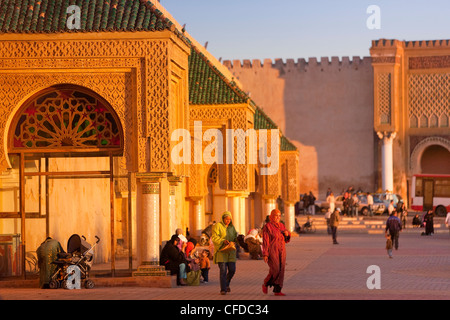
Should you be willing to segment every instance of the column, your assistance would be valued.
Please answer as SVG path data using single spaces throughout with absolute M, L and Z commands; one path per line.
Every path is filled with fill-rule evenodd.
M 141 219 L 142 223 L 141 228 L 142 235 L 141 252 L 141 261 L 159 262 L 160 232 L 160 185 L 158 181 L 154 183 L 143 183 L 141 188 L 142 206 Z
M 385 191 L 394 192 L 393 177 L 393 141 L 396 136 L 396 132 L 377 132 L 378 137 L 382 140 L 382 144 L 381 148 L 382 154 L 382 191 L 385 192 Z
M 204 223 L 205 219 L 201 203 L 201 198 L 193 198 L 194 204 L 193 203 L 194 209 L 194 214 L 195 228 L 194 232 L 195 236 L 201 236 L 201 231 L 205 228 Z
M 162 228 L 161 232 L 162 236 L 161 241 L 169 240 L 175 232 L 177 228 L 181 228 L 183 224 L 185 218 L 184 213 L 183 201 L 181 199 L 182 195 L 181 186 L 183 179 L 181 176 L 168 175 L 167 179 L 168 185 L 168 193 L 166 198 L 163 193 L 164 189 L 161 190 L 161 228 Z M 165 211 L 165 205 L 164 201 L 167 201 L 167 211 Z M 165 185 L 164 184 L 164 180 L 163 178 L 161 186 Z
M 238 233 L 246 234 L 248 230 L 247 221 L 246 202 L 246 198 L 248 195 L 248 193 L 237 192 L 227 191 L 228 207 L 228 211 L 230 211 L 232 215 L 234 225 Z
M 268 198 L 267 198 L 264 200 L 265 204 L 265 214 L 263 218 L 264 220 L 268 214 L 269 216 L 274 208 L 275 210 L 276 208 L 276 199 Z
M 295 206 L 294 204 L 289 202 L 285 202 L 285 225 L 288 230 L 288 231 L 293 232 L 295 228 Z
M 169 214 L 168 225 L 168 229 L 171 234 L 174 234 L 176 229 L 176 184 L 171 183 L 169 186 Z

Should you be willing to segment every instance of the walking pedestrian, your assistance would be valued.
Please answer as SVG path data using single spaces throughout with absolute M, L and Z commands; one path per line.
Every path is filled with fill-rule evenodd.
M 433 210 L 428 210 L 427 214 L 424 217 L 425 230 L 425 234 L 423 235 L 430 235 L 434 234 L 434 220 L 433 222 L 434 215 Z
M 391 200 L 389 205 L 388 208 L 388 213 L 390 217 L 395 210 L 394 203 L 394 202 L 395 201 Z
M 224 252 L 224 248 L 229 245 L 235 244 L 237 240 L 237 232 L 232 222 L 231 212 L 225 211 L 222 216 L 221 222 L 217 223 L 213 226 L 212 235 L 211 239 L 214 245 L 214 255 L 213 262 L 219 266 L 220 274 L 220 294 L 224 295 L 228 292 L 231 292 L 230 287 L 230 283 L 236 271 L 236 250 L 230 249 Z
M 276 296 L 285 296 L 285 294 L 281 292 L 283 286 L 286 261 L 286 252 L 285 243 L 289 242 L 291 237 L 290 233 L 280 221 L 281 217 L 281 212 L 277 209 L 273 209 L 270 215 L 270 222 L 266 224 L 263 230 L 263 254 L 264 262 L 268 264 L 269 268 L 269 273 L 264 280 L 262 287 L 263 293 L 267 295 L 268 287 L 274 286 L 273 292 Z
M 369 216 L 372 217 L 373 215 L 373 206 L 374 202 L 372 194 L 369 193 L 367 196 L 367 200 L 369 212 Z
M 386 247 L 389 258 L 393 258 L 392 251 L 393 247 L 391 235 L 390 234 L 386 234 Z
M 450 211 L 449 214 L 448 212 L 445 220 L 445 223 L 447 226 L 449 230 L 450 233 Z
M 397 212 L 398 216 L 401 220 L 402 224 L 402 229 L 406 229 L 408 211 L 407 211 L 405 203 L 401 201 L 401 202 L 398 203 L 397 208 Z
M 353 198 L 351 193 L 348 193 L 347 196 L 347 198 L 343 201 L 346 202 L 346 212 L 347 216 L 352 217 L 353 217 Z
M 333 192 L 331 192 L 327 197 L 327 199 L 326 200 L 329 205 L 329 210 L 330 212 L 334 212 L 335 206 L 335 198 Z
M 354 216 L 358 217 L 358 210 L 359 204 L 359 200 L 356 193 L 354 193 L 352 199 L 352 216 Z
M 340 220 L 340 213 L 341 211 L 338 207 L 330 216 L 330 225 L 332 236 L 333 244 L 338 244 L 337 239 L 337 230 Z
M 387 238 L 388 233 L 390 234 L 392 241 L 395 250 L 398 250 L 399 244 L 399 235 L 402 229 L 401 222 L 399 218 L 397 216 L 397 212 L 394 210 L 387 220 L 386 222 L 385 235 Z

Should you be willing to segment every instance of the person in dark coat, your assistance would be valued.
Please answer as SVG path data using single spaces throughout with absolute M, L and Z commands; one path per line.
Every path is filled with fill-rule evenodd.
M 36 251 L 40 273 L 40 277 L 39 284 L 40 288 L 47 288 L 51 280 L 51 278 L 56 271 L 57 265 L 51 263 L 58 259 L 58 254 L 64 252 L 64 251 L 60 243 L 56 240 L 49 237 L 38 247 Z
M 170 271 L 172 275 L 177 275 L 177 285 L 187 285 L 186 281 L 188 269 L 188 263 L 183 252 L 179 251 L 178 244 L 179 239 L 177 235 L 173 235 L 169 241 L 167 242 L 162 251 L 160 257 L 160 265 L 164 266 L 166 270 Z
M 429 210 L 425 216 L 424 217 L 425 231 L 425 235 L 430 235 L 434 234 L 434 224 L 433 217 L 434 219 L 434 214 L 432 210 Z
M 399 244 L 399 237 L 400 233 L 402 230 L 402 225 L 400 220 L 397 216 L 397 212 L 394 210 L 389 217 L 386 222 L 385 232 L 385 236 L 386 236 L 388 232 L 391 236 L 391 239 L 395 250 L 398 250 Z
M 263 293 L 267 294 L 268 287 L 272 286 L 274 287 L 273 291 L 275 295 L 284 296 L 285 294 L 281 292 L 283 286 L 286 261 L 286 252 L 285 243 L 289 243 L 291 235 L 289 231 L 285 228 L 284 224 L 280 222 L 281 214 L 279 210 L 273 209 L 270 215 L 270 222 L 265 225 L 263 231 L 263 255 L 264 261 L 269 265 L 269 273 L 264 280 L 262 287 Z

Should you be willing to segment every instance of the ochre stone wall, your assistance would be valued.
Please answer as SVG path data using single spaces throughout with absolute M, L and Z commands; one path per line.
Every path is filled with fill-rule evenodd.
M 242 85 L 245 92 L 250 92 L 250 96 L 279 127 L 282 131 L 299 149 L 300 194 L 312 191 L 319 198 L 324 199 L 327 188 L 332 188 L 336 193 L 351 185 L 356 189 L 360 187 L 364 190 L 374 191 L 376 182 L 375 165 L 376 156 L 375 139 L 373 127 L 373 71 L 370 58 L 353 57 L 352 59 L 344 57 L 340 60 L 336 58 L 323 58 L 319 61 L 315 58 L 284 61 L 280 60 L 248 61 L 225 61 L 224 63 Z

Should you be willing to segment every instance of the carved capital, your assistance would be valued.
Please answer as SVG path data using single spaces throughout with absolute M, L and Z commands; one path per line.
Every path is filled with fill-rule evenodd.
M 391 141 L 395 139 L 396 138 L 397 132 L 392 132 L 382 131 L 384 132 L 378 131 L 377 134 L 380 140 L 391 140 Z

